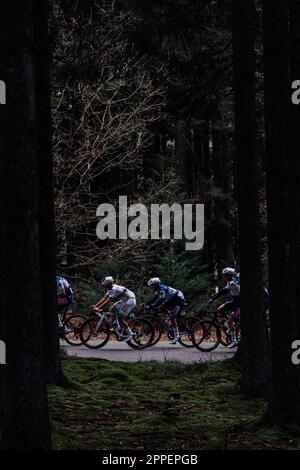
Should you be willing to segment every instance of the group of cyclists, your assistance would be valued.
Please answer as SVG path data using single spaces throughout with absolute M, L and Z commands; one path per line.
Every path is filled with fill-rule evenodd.
M 106 290 L 105 295 L 94 305 L 90 307 L 91 312 L 98 313 L 111 304 L 108 311 L 112 317 L 114 328 L 117 330 L 122 328 L 126 333 L 125 341 L 129 341 L 133 338 L 135 334 L 131 329 L 128 321 L 137 304 L 135 293 L 123 286 L 116 283 L 112 276 L 106 276 L 101 284 Z M 162 283 L 159 277 L 153 277 L 148 282 L 148 287 L 153 293 L 147 302 L 142 306 L 147 310 L 155 309 L 160 313 L 167 316 L 173 328 L 173 337 L 169 344 L 176 344 L 180 338 L 180 334 L 177 320 L 181 315 L 185 305 L 187 305 L 184 294 L 178 289 L 169 286 Z M 240 284 L 239 275 L 234 268 L 228 267 L 221 272 L 227 284 L 210 298 L 209 303 L 211 303 L 223 296 L 229 296 L 230 298 L 218 308 L 218 313 L 227 317 L 226 324 L 231 341 L 228 345 L 229 349 L 235 347 L 238 343 L 235 330 L 235 322 L 240 314 Z M 62 276 L 58 275 L 56 278 L 57 286 L 57 297 L 58 311 L 73 302 L 73 292 L 71 287 L 67 280 Z M 267 293 L 265 288 L 264 294 L 266 297 Z

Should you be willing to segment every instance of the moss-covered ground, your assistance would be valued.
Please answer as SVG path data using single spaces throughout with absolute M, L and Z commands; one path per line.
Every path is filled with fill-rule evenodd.
M 49 387 L 49 397 L 54 449 L 110 450 L 117 449 L 175 450 L 183 449 L 300 449 L 300 427 L 270 427 L 264 423 L 264 415 L 267 405 L 263 399 L 253 399 L 243 396 L 239 390 L 239 372 L 234 360 L 213 364 L 194 364 L 190 365 L 170 362 L 160 363 L 154 362 L 129 364 L 90 359 L 63 358 L 63 367 L 65 374 L 74 384 L 70 388 Z

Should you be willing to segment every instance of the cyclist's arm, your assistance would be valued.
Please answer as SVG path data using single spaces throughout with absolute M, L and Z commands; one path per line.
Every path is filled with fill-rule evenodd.
M 146 307 L 151 308 L 156 306 L 157 304 L 158 299 L 159 301 L 159 294 L 156 294 L 150 298 L 145 304 Z
M 228 287 L 227 286 L 219 290 L 219 292 L 214 294 L 212 297 L 213 300 L 215 300 L 223 296 L 224 295 L 228 294 L 230 291 Z
M 161 291 L 159 296 L 158 301 L 157 299 L 156 306 L 160 309 L 158 310 L 162 310 L 165 304 L 177 294 L 175 292 L 173 295 L 167 296 L 165 291 Z
M 93 306 L 95 308 L 100 309 L 104 307 L 105 306 L 110 303 L 111 299 L 110 297 L 106 296 L 104 296 L 98 303 Z

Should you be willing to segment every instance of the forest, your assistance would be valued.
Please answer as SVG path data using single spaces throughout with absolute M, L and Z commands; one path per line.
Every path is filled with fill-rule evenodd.
M 298 274 L 300 270 L 300 104 L 300 0 L 77 0 L 6 0 L 0 2 L 0 84 L 2 92 L 0 98 L 0 292 L 0 338 L 6 358 L 0 357 L 0 450 L 110 449 L 108 434 L 115 437 L 114 448 L 151 449 L 300 448 L 300 366 L 291 359 L 300 340 L 300 295 Z M 193 314 L 207 308 L 210 297 L 225 285 L 222 271 L 230 265 L 240 275 L 241 341 L 231 360 L 215 363 L 122 362 L 70 357 L 61 347 L 57 317 L 57 273 L 69 281 L 74 292 L 74 312 L 87 314 L 104 293 L 100 280 L 109 275 L 135 293 L 139 308 L 149 296 L 148 279 L 158 276 L 165 283 L 183 292 Z M 98 237 L 99 205 L 112 205 L 118 218 L 120 197 L 125 197 L 129 205 L 143 206 L 149 215 L 154 204 L 192 208 L 204 205 L 204 244 L 198 249 L 187 249 L 188 237 L 153 237 Z M 262 291 L 264 286 L 269 290 L 270 304 L 267 316 Z M 97 425 L 97 435 L 88 437 L 84 428 Z M 175 404 L 168 406 L 165 401 L 176 389 Z M 193 409 L 189 426 L 181 417 Z M 190 231 L 198 225 L 191 214 Z M 126 426 L 130 426 L 132 439 L 125 435 Z M 159 440 L 154 432 L 157 427 L 163 431 Z M 94 389 L 98 399 L 88 402 Z M 187 407 L 180 401 L 188 394 Z M 122 397 L 116 402 L 110 391 Z M 232 440 L 223 437 L 230 432 Z

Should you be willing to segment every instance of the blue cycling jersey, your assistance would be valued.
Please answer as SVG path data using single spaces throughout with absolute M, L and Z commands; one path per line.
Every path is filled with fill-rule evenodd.
M 214 295 L 214 299 L 216 299 L 224 295 L 229 294 L 230 294 L 235 301 L 237 301 L 240 297 L 240 284 L 238 279 L 234 277 L 229 281 L 228 281 L 227 285 L 217 293 Z
M 171 299 L 176 296 L 184 302 L 184 297 L 183 293 L 179 290 L 177 290 L 169 286 L 161 284 L 158 291 L 155 294 L 146 304 L 148 306 L 152 306 L 161 304 L 167 302 Z
M 214 301 L 215 300 L 224 295 L 229 294 L 231 295 L 233 303 L 234 306 L 239 307 L 240 305 L 240 284 L 239 279 L 235 278 L 232 278 L 232 280 L 228 282 L 226 286 L 213 296 Z M 263 294 L 265 305 L 265 309 L 268 310 L 269 308 L 269 294 L 268 290 L 264 287 L 263 288 Z M 230 303 L 229 301 L 228 304 Z

